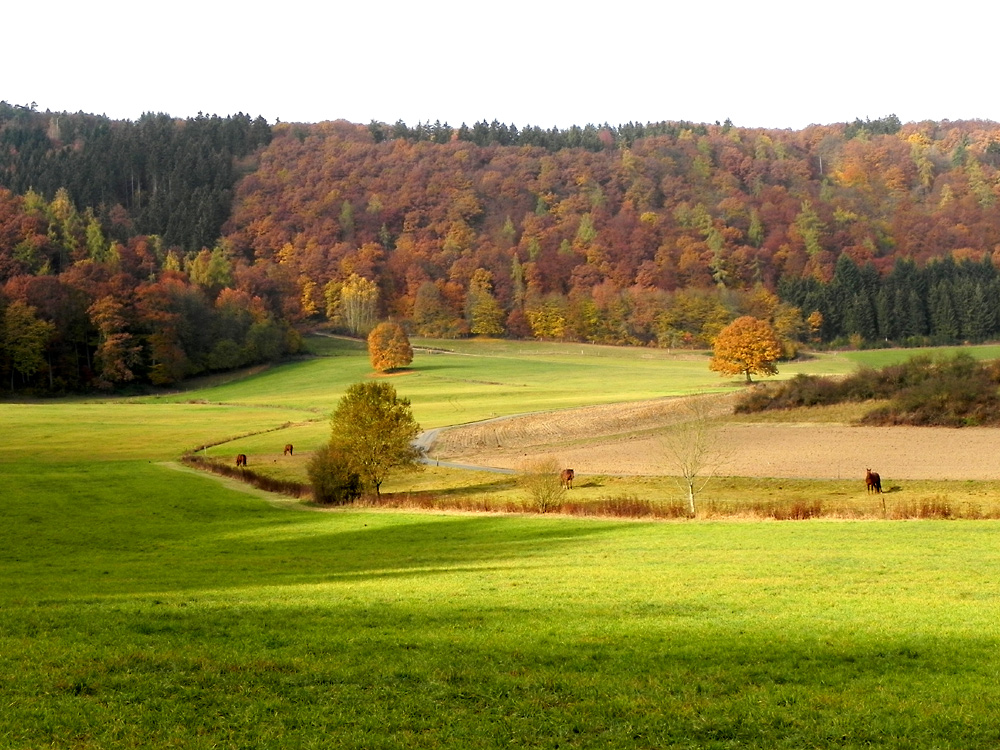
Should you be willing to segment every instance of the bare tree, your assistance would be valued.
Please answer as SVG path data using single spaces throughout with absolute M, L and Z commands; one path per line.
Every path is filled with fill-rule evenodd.
M 660 439 L 663 455 L 670 467 L 678 472 L 678 480 L 686 491 L 689 515 L 694 516 L 697 510 L 695 497 L 705 486 L 726 461 L 728 454 L 719 434 L 722 421 L 717 402 L 709 397 L 697 397 L 685 402 L 678 420 L 669 426 Z
M 525 462 L 518 476 L 518 485 L 527 491 L 534 507 L 542 514 L 559 508 L 567 491 L 560 478 L 560 465 L 555 457 L 547 457 Z

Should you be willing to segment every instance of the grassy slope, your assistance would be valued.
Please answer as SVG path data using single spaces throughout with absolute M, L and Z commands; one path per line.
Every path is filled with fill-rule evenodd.
M 411 369 L 389 376 L 400 395 L 411 399 L 418 422 L 428 428 L 473 421 L 500 415 L 710 391 L 724 391 L 740 386 L 741 378 L 723 379 L 708 370 L 706 352 L 671 353 L 663 350 L 494 340 L 432 341 L 414 339 L 415 358 Z M 279 366 L 243 379 L 152 399 L 157 403 L 203 400 L 214 402 L 291 407 L 329 415 L 347 386 L 372 374 L 362 345 L 353 341 L 315 337 L 309 343 L 321 356 L 316 359 Z M 857 365 L 840 355 L 821 355 L 815 358 L 782 366 L 780 377 L 789 377 L 799 372 L 826 374 L 847 373 Z
M 57 476 L 18 466 L 4 477 L 15 490 L 0 537 L 5 585 L 0 589 L 1 747 L 549 747 L 966 747 L 995 745 L 1000 688 L 996 680 L 1000 586 L 994 523 L 655 524 L 366 512 L 305 513 L 280 510 L 197 476 L 180 475 L 167 484 L 149 464 L 124 462 L 102 469 L 101 484 L 67 498 L 64 485 L 87 486 L 94 470 L 86 464 L 65 465 Z
M 998 742 L 1000 585 L 995 523 L 618 523 L 558 519 L 365 512 L 291 512 L 205 477 L 176 471 L 158 463 L 199 444 L 312 418 L 366 367 L 347 355 L 268 371 L 247 381 L 139 403 L 8 405 L 0 407 L 0 425 L 19 449 L 0 453 L 0 747 L 658 747 L 984 747 Z M 419 419 L 441 425 L 456 406 L 441 389 L 468 382 L 454 397 L 469 415 L 516 409 L 516 386 L 532 374 L 487 360 L 473 368 L 448 366 L 425 373 L 426 391 L 413 396 Z M 658 379 L 627 363 L 602 383 L 596 369 L 576 385 L 636 397 Z M 564 403 L 571 370 L 553 345 L 548 373 L 526 387 L 551 392 L 551 403 Z M 470 386 L 489 379 L 509 382 L 510 402 Z M 226 401 L 230 406 L 184 402 L 194 399 Z

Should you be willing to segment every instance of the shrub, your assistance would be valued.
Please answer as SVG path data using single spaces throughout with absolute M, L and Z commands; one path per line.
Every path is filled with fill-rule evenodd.
M 346 454 L 341 450 L 331 446 L 327 446 L 315 452 L 307 466 L 307 472 L 312 486 L 314 502 L 326 505 L 341 505 L 353 502 L 362 495 L 362 483 L 358 474 L 352 470 Z
M 865 368 L 842 380 L 800 375 L 785 383 L 767 388 L 758 388 L 744 396 L 736 406 L 736 413 L 748 413 L 805 406 L 875 400 L 891 401 L 870 411 L 860 420 L 862 424 L 877 425 L 963 426 L 1000 424 L 1000 398 L 997 387 L 1000 376 L 1000 365 L 979 363 L 968 355 L 960 354 L 952 358 L 935 362 L 925 356 L 914 357 L 906 362 L 877 370 Z
M 538 512 L 545 513 L 558 510 L 566 493 L 566 489 L 562 484 L 560 477 L 560 466 L 554 458 L 543 458 L 525 463 L 518 477 L 518 484 L 527 491 L 532 505 Z

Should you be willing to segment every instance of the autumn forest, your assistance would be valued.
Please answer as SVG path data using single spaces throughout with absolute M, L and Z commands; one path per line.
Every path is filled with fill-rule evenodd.
M 334 122 L 274 125 L 242 114 L 179 119 L 149 113 L 133 123 L 87 114 L 53 113 L 0 101 L 0 380 L 5 390 L 37 394 L 168 385 L 190 376 L 279 359 L 299 351 L 301 331 L 320 324 L 363 335 L 381 320 L 394 319 L 415 336 L 501 336 L 663 347 L 708 347 L 720 329 L 744 314 L 770 321 L 791 357 L 800 347 L 921 345 L 1000 338 L 1000 124 L 981 121 L 901 123 L 895 116 L 787 130 L 672 122 L 546 130 L 484 122 L 466 126 Z

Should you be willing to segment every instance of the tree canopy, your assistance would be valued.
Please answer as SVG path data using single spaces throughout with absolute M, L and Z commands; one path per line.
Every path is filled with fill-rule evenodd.
M 752 382 L 751 374 L 772 375 L 777 373 L 776 361 L 782 356 L 782 345 L 770 324 L 765 321 L 749 316 L 744 316 L 737 319 L 723 329 L 715 340 L 713 349 L 714 355 L 710 361 L 709 368 L 724 375 L 745 375 L 747 384 Z
M 374 328 L 368 336 L 367 340 L 370 359 L 375 370 L 380 372 L 384 372 L 409 366 L 413 359 L 413 350 L 405 330 L 397 323 L 393 321 L 385 321 Z
M 367 381 L 351 385 L 339 402 L 331 418 L 332 434 L 330 444 L 332 450 L 341 451 L 353 471 L 357 473 L 366 487 L 380 494 L 380 486 L 393 471 L 415 469 L 421 452 L 412 444 L 420 432 L 420 426 L 414 419 L 409 399 L 399 397 L 391 384 L 377 381 Z
M 707 348 L 722 328 L 744 314 L 768 321 L 791 351 L 796 341 L 825 345 L 942 344 L 1000 338 L 1000 124 L 980 121 L 902 122 L 895 115 L 791 131 L 681 122 L 577 126 L 557 131 L 482 121 L 471 126 L 327 123 L 274 125 L 245 114 L 177 119 L 157 113 L 126 123 L 81 113 L 41 112 L 0 102 L 0 314 L 14 301 L 32 308 L 44 325 L 30 348 L 42 353 L 45 368 L 4 346 L 0 351 L 0 378 L 26 390 L 57 392 L 124 383 L 165 385 L 196 374 L 272 359 L 297 350 L 297 331 L 323 320 L 349 334 L 365 336 L 378 319 L 393 318 L 410 331 L 429 336 L 500 335 L 623 345 Z M 777 302 L 761 306 L 761 289 Z

